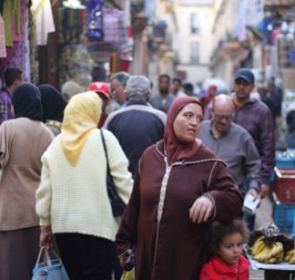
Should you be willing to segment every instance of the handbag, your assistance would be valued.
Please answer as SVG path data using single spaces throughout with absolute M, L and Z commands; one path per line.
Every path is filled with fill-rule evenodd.
M 104 136 L 103 134 L 103 130 L 101 130 L 101 136 L 107 164 L 107 191 L 111 206 L 113 215 L 114 217 L 118 217 L 122 216 L 124 210 L 126 206 L 126 205 L 117 192 L 117 188 L 113 180 L 113 178 L 111 174 L 110 169 L 107 149 Z
M 61 260 L 57 255 L 55 251 L 52 249 L 53 254 L 53 258 L 52 259 L 50 255 L 47 248 L 43 247 L 41 247 L 37 260 L 37 261 L 33 270 L 33 275 L 32 280 L 69 280 L 69 278 L 63 264 Z M 42 256 L 43 257 L 43 261 L 41 261 Z

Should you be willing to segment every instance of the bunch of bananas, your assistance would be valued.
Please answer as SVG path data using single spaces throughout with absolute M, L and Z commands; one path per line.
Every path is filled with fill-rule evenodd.
M 264 236 L 261 236 L 256 240 L 251 248 L 251 253 L 254 259 L 260 262 L 269 263 L 271 264 L 278 263 L 282 262 L 284 258 L 284 250 L 283 245 L 281 242 L 277 242 L 271 243 L 269 244 L 265 243 Z
M 284 259 L 284 261 L 289 263 L 290 264 L 295 264 L 295 249 L 291 249 L 293 250 L 289 250 L 286 255 Z

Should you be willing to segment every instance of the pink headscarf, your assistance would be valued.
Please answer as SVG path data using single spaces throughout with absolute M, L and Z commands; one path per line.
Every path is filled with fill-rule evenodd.
M 200 147 L 201 141 L 196 139 L 196 140 L 190 143 L 186 143 L 179 141 L 174 132 L 173 125 L 176 118 L 179 112 L 187 105 L 191 103 L 197 104 L 201 107 L 203 112 L 203 108 L 200 102 L 195 98 L 187 96 L 188 97 L 180 97 L 175 99 L 172 104 L 168 112 L 167 122 L 166 123 L 164 135 L 164 140 L 165 150 L 169 165 L 179 160 L 189 158 L 195 154 Z

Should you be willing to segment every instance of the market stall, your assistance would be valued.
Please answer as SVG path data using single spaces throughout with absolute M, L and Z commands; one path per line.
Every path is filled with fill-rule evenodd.
M 277 152 L 276 157 L 275 177 L 274 186 L 273 196 L 274 200 L 274 221 L 275 223 L 283 233 L 295 236 L 295 150 L 289 150 L 282 152 Z
M 295 280 L 295 242 L 293 238 L 287 235 L 281 234 L 279 229 L 274 225 L 264 229 L 253 232 L 250 238 L 249 245 L 247 252 L 247 256 L 251 264 L 252 269 L 257 270 L 264 270 L 264 279 L 269 280 Z

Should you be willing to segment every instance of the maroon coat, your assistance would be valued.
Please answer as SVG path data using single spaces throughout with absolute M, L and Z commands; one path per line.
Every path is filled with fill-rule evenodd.
M 201 267 L 204 262 L 203 257 L 204 251 L 208 245 L 207 240 L 209 223 L 199 225 L 192 222 L 189 217 L 189 210 L 196 199 L 205 193 L 209 194 L 214 198 L 216 206 L 216 214 L 215 219 L 221 221 L 230 221 L 241 212 L 242 198 L 237 188 L 228 174 L 224 163 L 216 158 L 214 154 L 202 145 L 194 156 L 190 159 L 173 163 L 171 167 L 166 168 L 165 158 L 163 152 L 163 141 L 148 148 L 144 153 L 141 159 L 139 173 L 136 179 L 132 195 L 123 217 L 117 236 L 117 251 L 119 255 L 123 254 L 128 248 L 135 247 L 136 263 L 136 280 L 197 280 Z

